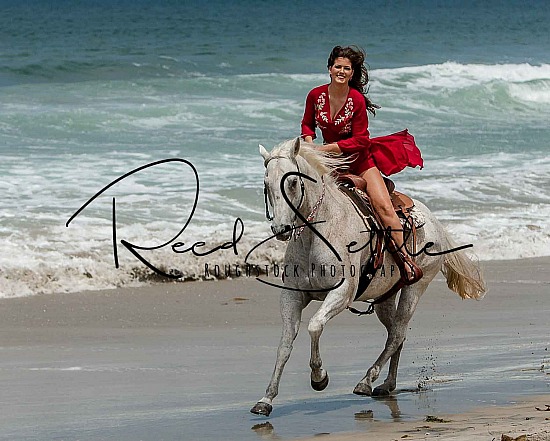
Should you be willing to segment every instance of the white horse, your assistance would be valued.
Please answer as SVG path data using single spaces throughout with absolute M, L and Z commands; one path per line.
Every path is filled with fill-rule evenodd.
M 322 364 L 319 348 L 319 339 L 327 322 L 350 306 L 353 301 L 375 301 L 391 289 L 400 279 L 399 271 L 378 271 L 364 290 L 359 286 L 361 269 L 372 255 L 371 231 L 368 224 L 351 202 L 338 188 L 333 173 L 336 167 L 341 167 L 346 161 L 322 153 L 311 145 L 297 139 L 280 143 L 270 153 L 260 146 L 266 169 L 264 182 L 266 197 L 266 213 L 277 239 L 289 241 L 285 256 L 285 271 L 280 303 L 283 326 L 275 367 L 264 397 L 251 409 L 252 413 L 268 416 L 271 412 L 273 399 L 278 395 L 279 384 L 284 367 L 290 356 L 294 341 L 298 332 L 303 309 L 313 300 L 322 301 L 321 305 L 307 325 L 311 340 L 311 385 L 316 390 L 323 390 L 328 384 L 328 375 Z M 396 388 L 398 363 L 408 325 L 420 298 L 436 274 L 441 270 L 445 276 L 449 288 L 464 298 L 480 299 L 485 293 L 484 282 L 477 265 L 461 251 L 439 254 L 455 247 L 442 225 L 422 203 L 416 201 L 411 215 L 424 225 L 416 233 L 418 255 L 415 262 L 423 269 L 423 278 L 415 284 L 403 287 L 396 303 L 396 293 L 374 305 L 374 310 L 389 334 L 384 350 L 352 392 L 361 395 L 387 395 Z M 379 377 L 381 369 L 390 360 L 389 372 L 385 382 L 372 390 L 372 385 Z M 385 268 L 397 268 L 390 252 L 385 252 L 384 261 Z M 408 238 L 407 249 L 413 251 L 412 237 Z

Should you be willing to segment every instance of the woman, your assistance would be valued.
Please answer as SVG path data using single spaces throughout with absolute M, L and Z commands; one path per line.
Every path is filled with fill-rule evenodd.
M 401 171 L 406 166 L 423 166 L 422 158 L 413 138 L 406 130 L 392 135 L 371 139 L 368 130 L 368 110 L 374 115 L 378 106 L 372 103 L 365 95 L 365 87 L 368 83 L 368 72 L 364 64 L 365 53 L 357 47 L 345 47 L 335 46 L 329 57 L 327 65 L 331 81 L 310 91 L 307 97 L 302 124 L 302 138 L 307 142 L 313 142 L 316 136 L 315 128 L 319 126 L 324 140 L 324 145 L 318 147 L 321 151 L 348 156 L 353 155 L 349 172 L 363 177 L 367 183 L 367 194 L 380 221 L 391 234 L 390 249 L 397 258 L 403 282 L 409 286 L 422 278 L 422 271 L 411 259 L 404 244 L 402 226 L 393 208 L 389 194 L 381 173 L 388 175 Z

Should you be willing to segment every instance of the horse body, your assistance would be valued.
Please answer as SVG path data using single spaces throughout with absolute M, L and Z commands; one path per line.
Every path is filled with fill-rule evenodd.
M 280 304 L 283 328 L 274 371 L 264 397 L 250 410 L 255 414 L 270 415 L 273 399 L 277 396 L 280 379 L 299 329 L 303 309 L 313 300 L 322 301 L 321 306 L 307 324 L 311 340 L 311 385 L 316 390 L 323 390 L 328 384 L 328 374 L 323 368 L 319 348 L 319 339 L 327 322 L 350 306 L 353 301 L 373 301 L 388 292 L 400 279 L 400 273 L 391 253 L 385 252 L 383 270 L 377 272 L 364 292 L 358 292 L 361 270 L 373 253 L 374 233 L 347 197 L 338 188 L 331 173 L 336 168 L 345 165 L 345 161 L 325 155 L 298 139 L 282 143 L 270 153 L 260 146 L 266 168 L 265 183 L 267 213 L 272 222 L 272 230 L 280 240 L 289 240 L 285 256 L 285 275 Z M 398 363 L 408 324 L 421 296 L 440 269 L 446 274 L 449 286 L 463 297 L 480 298 L 484 291 L 483 282 L 476 265 L 461 252 L 450 254 L 435 254 L 452 248 L 453 244 L 442 226 L 424 205 L 415 201 L 414 213 L 422 219 L 423 227 L 419 229 L 416 238 L 418 250 L 429 246 L 430 253 L 422 252 L 417 256 L 417 264 L 423 269 L 424 277 L 413 285 L 403 287 L 396 304 L 397 293 L 374 306 L 376 314 L 388 331 L 385 348 L 354 389 L 354 393 L 362 395 L 386 395 L 395 389 Z M 389 373 L 384 383 L 373 390 L 371 386 L 389 360 Z M 411 236 L 407 245 L 408 251 L 413 249 Z M 269 215 L 268 202 L 272 205 L 273 215 Z

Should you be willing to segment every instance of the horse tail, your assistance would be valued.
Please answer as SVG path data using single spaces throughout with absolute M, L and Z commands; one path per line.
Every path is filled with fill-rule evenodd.
M 464 250 L 460 250 L 445 254 L 444 258 L 444 262 L 441 270 L 446 279 L 448 288 L 458 294 L 464 299 L 482 299 L 486 292 L 486 285 L 478 262 L 473 260 L 467 256 Z M 457 247 L 446 231 L 445 236 L 447 244 L 447 249 L 452 249 Z

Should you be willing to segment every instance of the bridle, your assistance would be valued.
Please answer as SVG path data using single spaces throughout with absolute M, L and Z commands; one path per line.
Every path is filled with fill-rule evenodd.
M 303 180 L 301 174 L 298 162 L 295 160 L 298 173 L 300 185 L 301 194 L 299 203 L 295 210 L 299 210 L 303 203 L 305 198 L 305 188 Z M 264 201 L 266 213 L 266 220 L 271 221 L 275 218 L 269 213 L 268 194 L 268 190 L 267 186 L 264 181 Z M 264 166 L 266 169 L 270 161 L 274 159 L 291 159 L 285 156 L 274 156 L 270 157 L 264 161 Z M 294 220 L 296 220 L 296 215 Z
M 323 183 L 323 188 L 321 196 L 314 205 L 313 209 L 307 217 L 307 222 L 313 221 L 320 206 L 324 198 L 326 186 L 324 178 L 320 177 Z M 305 189 L 304 182 L 302 178 L 303 174 L 301 173 L 299 165 L 296 160 L 297 174 L 299 178 L 301 194 L 299 203 L 295 210 L 296 213 L 301 207 L 305 199 Z M 264 199 L 266 219 L 271 222 L 274 218 L 274 216 L 270 214 L 269 210 L 268 195 L 268 188 L 264 181 Z M 306 224 L 301 225 L 299 228 L 295 228 L 296 221 L 298 216 L 295 214 L 293 222 L 294 238 L 297 239 L 306 227 Z M 273 156 L 265 160 L 264 165 L 266 169 L 270 161 L 274 159 L 291 159 L 285 156 Z M 281 183 L 282 188 L 283 183 Z

